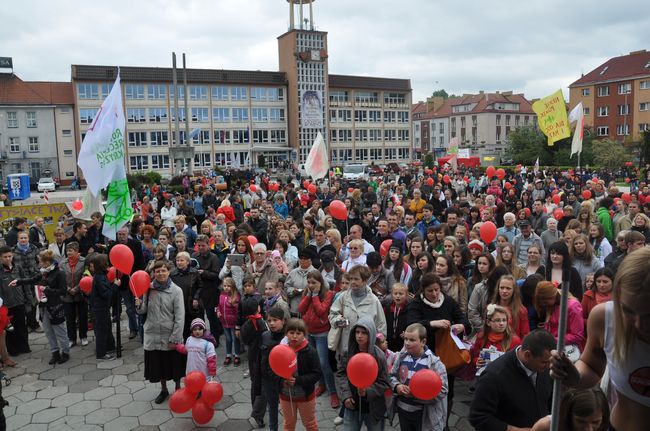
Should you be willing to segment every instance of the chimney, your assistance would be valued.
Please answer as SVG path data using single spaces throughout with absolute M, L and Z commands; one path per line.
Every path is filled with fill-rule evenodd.
M 440 96 L 434 96 L 436 97 L 431 97 L 427 98 L 427 103 L 426 112 L 434 112 L 441 108 L 443 106 L 444 102 L 444 98 Z
M 644 49 L 641 50 L 633 51 L 628 55 L 642 54 L 646 52 L 646 50 Z
M 511 91 L 503 91 L 501 94 L 504 96 L 512 96 L 513 92 Z

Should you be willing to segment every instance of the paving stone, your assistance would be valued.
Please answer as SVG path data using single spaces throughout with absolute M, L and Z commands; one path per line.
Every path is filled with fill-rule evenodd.
M 93 412 L 101 407 L 101 403 L 98 401 L 85 400 L 80 402 L 69 407 L 68 408 L 67 414 L 71 416 L 84 416 L 89 413 Z
M 36 398 L 51 399 L 53 399 L 68 392 L 68 388 L 66 387 L 49 387 L 47 388 L 42 390 L 38 392 Z
M 98 382 L 103 379 L 111 375 L 111 370 L 104 370 L 96 369 L 93 371 L 91 371 L 83 375 L 83 379 L 89 381 L 93 381 Z
M 35 382 L 39 379 L 37 374 L 23 374 L 16 376 L 12 376 L 12 385 L 22 385 L 20 386 L 30 383 Z
M 7 430 L 16 430 L 30 423 L 31 415 L 17 414 L 7 417 L 6 420 Z
M 165 422 L 171 418 L 171 413 L 167 410 L 152 410 L 138 417 L 140 425 L 158 426 Z
M 49 408 L 51 404 L 51 400 L 45 399 L 33 399 L 33 400 L 20 404 L 17 408 L 17 414 L 25 414 L 30 415 Z
M 64 376 L 63 376 L 53 381 L 53 386 L 69 386 L 76 383 L 80 382 L 84 379 L 82 375 L 70 374 Z
M 152 409 L 151 408 L 151 403 L 146 401 L 133 401 L 128 404 L 120 408 L 120 416 L 130 416 L 137 417 Z
M 138 427 L 139 423 L 137 417 L 119 417 L 107 423 L 103 427 L 104 431 L 124 431 L 133 429 Z
M 140 426 L 136 428 L 133 430 L 131 431 L 158 431 L 159 428 L 156 426 L 151 426 L 147 425 L 149 426 Z
M 160 392 L 160 388 L 144 388 L 133 393 L 133 399 L 136 401 L 153 401 Z
M 224 412 L 229 419 L 246 419 L 250 418 L 251 414 L 251 408 L 250 403 L 246 404 L 236 403 L 224 410 Z
M 133 397 L 129 394 L 115 394 L 101 401 L 102 408 L 119 408 L 133 402 Z
M 139 369 L 138 364 L 128 363 L 126 363 L 112 370 L 115 375 L 127 375 L 135 372 L 140 370 Z
M 9 386 L 5 387 L 2 388 L 2 392 L 4 397 L 8 397 L 15 394 L 22 392 L 22 387 L 21 385 L 17 385 L 12 382 L 13 383 Z
M 66 393 L 53 399 L 51 403 L 52 407 L 68 407 L 79 402 L 83 401 L 83 394 L 77 393 Z
M 19 400 L 23 402 L 30 401 L 36 398 L 37 391 L 27 391 L 23 389 L 21 392 L 15 394 L 14 397 Z
M 33 415 L 31 422 L 34 423 L 41 423 L 48 424 L 60 418 L 64 417 L 67 413 L 67 409 L 64 407 L 58 407 L 56 408 L 50 408 L 41 411 Z
M 55 369 L 48 370 L 39 374 L 39 378 L 42 380 L 55 380 L 69 374 L 69 370 L 61 368 L 53 368 Z
M 228 395 L 224 395 L 222 399 L 217 405 L 217 410 L 222 411 L 226 409 L 235 403 L 232 397 Z
M 33 391 L 37 392 L 38 391 L 52 386 L 52 381 L 46 380 L 38 380 L 38 381 L 27 383 L 23 385 L 23 391 Z
M 111 375 L 99 381 L 99 386 L 114 387 L 126 382 L 129 380 L 123 375 Z
M 159 430 L 162 431 L 182 431 L 194 429 L 195 425 L 191 418 L 173 417 L 173 418 L 164 423 L 160 425 Z
M 18 429 L 18 431 L 47 431 L 49 425 L 45 424 L 29 424 L 25 426 Z
M 115 408 L 102 408 L 84 416 L 86 424 L 100 424 L 102 425 L 118 417 L 119 417 L 119 410 Z
M 114 395 L 115 391 L 112 387 L 107 388 L 99 387 L 85 393 L 83 398 L 86 400 L 102 400 L 111 396 Z
M 97 368 L 100 369 L 111 369 L 111 370 L 120 366 L 124 363 L 122 359 L 114 359 L 116 360 L 98 362 L 97 364 Z
M 88 372 L 96 370 L 96 366 L 95 365 L 87 364 L 83 364 L 76 367 L 71 368 L 69 371 L 70 374 L 80 374 L 82 375 Z
M 69 386 L 69 392 L 76 393 L 85 393 L 97 387 L 97 382 L 93 381 L 80 381 Z

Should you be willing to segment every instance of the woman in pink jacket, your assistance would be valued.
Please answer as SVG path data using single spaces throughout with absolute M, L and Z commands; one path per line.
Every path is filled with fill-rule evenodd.
M 329 285 L 324 280 L 320 271 L 316 270 L 310 270 L 307 275 L 307 289 L 304 290 L 302 299 L 298 306 L 298 310 L 307 326 L 309 343 L 317 350 L 321 367 L 323 377 L 318 388 L 316 390 L 316 397 L 327 390 L 329 392 L 332 408 L 338 408 L 339 404 L 334 379 L 334 375 L 329 362 L 329 352 L 327 342 L 327 336 L 330 328 L 329 319 L 329 311 L 333 301 L 334 296 L 334 292 L 329 289 Z
M 537 311 L 538 315 L 546 319 L 538 325 L 549 331 L 556 339 L 558 335 L 559 315 L 561 291 L 552 282 L 544 281 L 538 284 L 535 291 L 534 302 L 534 306 Z M 585 338 L 585 328 L 582 307 L 579 301 L 569 294 L 568 303 L 567 326 L 567 330 L 565 339 L 566 351 L 570 350 L 572 346 L 577 346 L 580 352 L 584 348 Z

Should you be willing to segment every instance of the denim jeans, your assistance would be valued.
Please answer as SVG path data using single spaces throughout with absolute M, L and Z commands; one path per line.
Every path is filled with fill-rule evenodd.
M 350 410 L 346 408 L 345 410 L 344 417 L 343 431 L 361 431 L 362 424 L 366 423 L 367 431 L 383 431 L 385 422 L 383 418 L 378 422 L 376 423 L 371 420 L 369 413 L 361 413 L 357 410 Z
M 226 346 L 226 354 L 228 357 L 232 356 L 234 350 L 234 356 L 239 357 L 240 353 L 240 343 L 239 338 L 236 337 L 234 333 L 234 328 L 223 328 L 225 338 Z
M 329 353 L 327 343 L 327 332 L 322 334 L 308 335 L 309 344 L 317 351 L 320 363 L 322 374 L 321 383 L 324 382 L 330 395 L 335 394 L 336 390 L 333 371 L 332 371 L 329 360 Z
M 269 431 L 278 431 L 278 422 L 279 400 L 279 391 L 273 382 L 263 379 L 262 384 L 263 390 L 266 396 L 268 411 L 269 421 L 268 423 Z M 228 328 L 224 328 L 225 331 L 228 331 Z

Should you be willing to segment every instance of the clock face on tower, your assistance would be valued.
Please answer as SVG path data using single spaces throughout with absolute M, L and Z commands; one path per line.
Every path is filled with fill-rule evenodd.
M 320 61 L 321 59 L 320 51 L 318 50 L 311 50 L 310 57 L 312 61 Z

